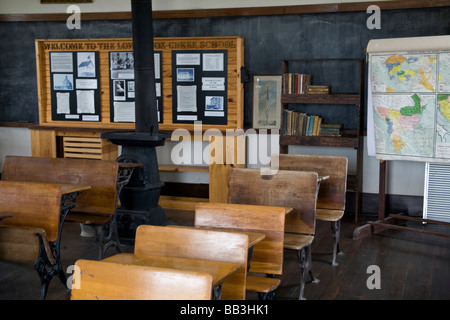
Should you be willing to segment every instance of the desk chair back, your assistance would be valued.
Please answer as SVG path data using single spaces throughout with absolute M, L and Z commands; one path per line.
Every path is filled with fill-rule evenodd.
M 275 175 L 262 175 L 259 169 L 247 169 L 233 168 L 230 173 L 229 190 L 229 203 L 289 207 L 294 210 L 286 216 L 285 227 L 286 232 L 301 234 L 314 235 L 315 231 L 315 217 L 317 193 L 317 187 L 318 175 L 314 172 L 298 172 L 279 170 Z
M 321 182 L 317 202 L 317 209 L 324 209 L 345 210 L 346 198 L 348 161 L 347 157 L 329 156 L 301 155 L 285 154 L 280 154 L 279 156 L 279 170 L 308 171 L 312 171 L 317 172 L 319 176 L 328 176 L 329 178 Z
M 61 186 L 53 184 L 43 183 L 28 183 L 16 181 L 0 181 L 0 214 L 12 214 L 12 218 L 7 218 L 1 221 L 0 225 L 14 227 L 43 229 L 49 241 L 53 242 L 57 240 L 60 216 L 61 200 Z
M 336 257 L 340 250 L 340 221 L 344 214 L 346 199 L 348 161 L 346 157 L 328 156 L 302 155 L 279 154 L 278 165 L 281 170 L 293 170 L 297 172 L 302 171 L 315 171 L 321 176 L 328 176 L 329 178 L 321 182 L 317 202 L 316 218 L 320 221 L 326 221 L 330 222 L 334 236 L 333 253 L 331 264 L 337 267 Z
M 265 235 L 265 238 L 254 246 L 250 263 L 250 272 L 282 275 L 283 257 L 284 228 L 286 211 L 284 207 L 215 203 L 200 203 L 196 205 L 195 214 L 195 227 L 202 227 L 221 228 L 229 230 L 243 231 L 261 233 Z
M 165 227 L 145 225 L 137 227 L 135 245 L 135 255 L 166 256 L 184 258 L 192 258 L 237 263 L 241 265 L 239 269 L 224 281 L 222 288 L 222 299 L 227 300 L 241 300 L 245 299 L 245 287 L 247 268 L 248 240 L 248 236 L 243 234 L 205 230 L 192 228 L 176 227 Z
M 89 185 L 90 189 L 81 193 L 76 200 L 76 207 L 70 211 L 72 213 L 77 212 L 95 214 L 113 215 L 115 211 L 116 199 L 116 190 L 119 164 L 115 161 L 63 158 L 50 158 L 15 156 L 6 156 L 3 164 L 2 175 L 2 180 L 6 180 L 55 183 L 64 184 L 78 184 Z
M 212 292 L 212 276 L 209 274 L 189 271 L 142 266 L 136 265 L 129 265 L 98 261 L 78 260 L 76 264 L 75 272 L 73 278 L 73 285 L 71 293 L 71 300 L 210 300 Z

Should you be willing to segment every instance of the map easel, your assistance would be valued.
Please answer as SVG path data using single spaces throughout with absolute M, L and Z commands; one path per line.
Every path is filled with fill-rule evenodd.
M 446 110 L 450 96 L 450 57 L 449 36 L 434 36 L 427 37 L 379 39 L 371 40 L 367 47 L 369 70 L 367 137 L 370 156 L 376 156 L 380 162 L 379 183 L 378 220 L 354 229 L 353 239 L 358 239 L 388 229 L 404 230 L 446 237 L 450 235 L 396 224 L 397 221 L 409 221 L 450 226 L 450 223 L 413 217 L 402 214 L 391 214 L 386 218 L 386 167 L 389 160 L 429 162 L 450 162 L 450 140 L 444 137 L 450 132 L 450 119 L 447 115 Z M 421 127 L 423 118 L 427 127 Z
M 436 224 L 450 227 L 450 223 L 408 216 L 403 214 L 390 214 L 386 218 L 386 172 L 387 160 L 380 160 L 379 167 L 379 187 L 378 210 L 378 220 L 374 221 L 370 221 L 366 224 L 355 229 L 353 233 L 353 239 L 358 240 L 370 235 L 378 233 L 388 229 L 392 229 L 408 231 L 450 238 L 450 234 L 445 234 L 411 227 L 401 226 L 396 224 L 397 220 L 406 221 L 412 221 L 422 223 Z

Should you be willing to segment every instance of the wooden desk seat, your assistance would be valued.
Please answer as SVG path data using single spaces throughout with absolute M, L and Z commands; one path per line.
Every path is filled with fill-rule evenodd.
M 227 230 L 246 231 L 261 233 L 265 235 L 264 239 L 253 247 L 251 256 L 249 272 L 256 273 L 262 273 L 268 275 L 282 275 L 283 256 L 284 226 L 286 213 L 289 209 L 282 207 L 215 203 L 198 203 L 195 209 L 195 227 L 212 227 L 216 229 L 222 228 Z M 280 279 L 249 275 L 246 282 L 247 291 L 258 292 L 261 299 L 274 298 L 274 290 L 280 285 Z
M 331 228 L 334 236 L 333 253 L 331 264 L 337 267 L 336 257 L 340 252 L 339 244 L 340 240 L 340 221 L 344 214 L 346 201 L 347 177 L 348 159 L 345 157 L 327 156 L 303 155 L 282 154 L 273 156 L 279 156 L 278 163 L 279 170 L 312 171 L 317 172 L 319 176 L 328 176 L 328 178 L 320 183 L 319 193 L 317 198 L 316 219 L 318 220 L 331 222 Z
M 312 244 L 313 240 L 314 240 L 314 236 L 308 236 L 298 237 L 297 234 L 287 233 L 286 233 L 284 237 L 284 248 L 289 249 L 296 250 L 300 250 L 304 247 Z
M 47 236 L 44 230 L 39 228 L 14 227 L 10 226 L 4 226 L 0 224 L 0 260 L 4 260 L 25 263 L 35 263 L 39 256 L 42 249 L 42 255 L 45 255 L 51 266 L 55 265 L 55 260 L 51 252 L 51 250 Z
M 90 185 L 90 189 L 77 196 L 76 206 L 70 211 L 65 220 L 84 224 L 90 224 L 97 227 L 97 232 L 99 247 L 99 256 L 100 260 L 110 246 L 115 246 L 120 253 L 120 243 L 118 238 L 115 217 L 118 193 L 117 189 L 118 181 L 119 164 L 115 161 L 60 158 L 49 158 L 14 156 L 6 156 L 2 171 L 2 180 L 74 184 Z M 107 230 L 109 234 L 105 235 Z
M 303 295 L 306 278 L 306 274 L 309 274 L 313 282 L 317 283 L 318 281 L 313 274 L 311 266 L 311 254 L 310 249 L 315 233 L 315 221 L 318 175 L 314 172 L 297 172 L 280 170 L 274 175 L 262 175 L 260 169 L 246 169 L 232 168 L 230 172 L 229 189 L 229 202 L 237 204 L 246 204 L 270 206 L 279 206 L 293 208 L 292 212 L 286 215 L 285 226 L 284 248 L 297 250 L 301 272 L 299 299 L 304 299 Z
M 53 255 L 53 249 L 58 238 L 61 201 L 61 186 L 52 184 L 18 182 L 14 181 L 0 181 L 0 213 L 12 214 L 12 217 L 0 221 L 0 259 L 17 262 L 33 263 L 41 281 L 41 289 L 40 298 L 45 299 L 49 283 L 57 273 L 56 267 L 58 258 Z
M 71 293 L 71 300 L 210 300 L 212 292 L 212 277 L 210 274 L 181 270 L 160 268 L 137 265 L 129 265 L 98 261 L 78 260 L 75 265 L 76 265 Z
M 245 287 L 247 273 L 248 235 L 227 232 L 223 232 L 199 229 L 178 227 L 165 227 L 145 225 L 137 227 L 134 254 L 142 256 L 163 256 L 183 258 L 191 258 L 236 263 L 241 264 L 240 268 L 224 281 L 221 290 L 221 298 L 225 300 L 245 300 Z

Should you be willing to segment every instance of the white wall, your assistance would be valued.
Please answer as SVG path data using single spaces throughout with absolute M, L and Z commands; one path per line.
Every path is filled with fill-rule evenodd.
M 0 169 L 3 165 L 3 161 L 6 155 L 31 156 L 31 142 L 30 131 L 25 128 L 20 128 L 0 127 Z
M 387 194 L 423 196 L 425 164 L 420 162 L 400 161 L 388 161 L 387 179 L 388 183 L 386 189 Z M 18 155 L 31 156 L 31 142 L 29 129 L 25 128 L 18 128 L 0 127 L 0 167 L 6 155 Z M 355 173 L 356 169 L 356 150 L 345 148 L 307 147 L 299 146 L 289 146 L 289 153 L 298 154 L 331 155 L 342 156 L 349 158 L 349 173 Z M 379 161 L 374 157 L 368 155 L 366 146 L 364 148 L 363 171 L 363 192 L 368 193 L 378 193 L 379 184 Z M 180 173 L 161 173 L 161 180 L 169 182 L 196 183 L 209 183 L 209 178 L 207 173 L 190 172 L 182 172 Z M 161 164 L 167 164 L 171 163 L 171 152 L 177 142 L 166 142 L 166 146 L 157 148 L 158 160 Z M 250 154 L 255 154 L 259 152 L 257 144 L 248 144 L 247 151 L 247 160 Z M 274 148 L 270 149 L 270 140 L 267 140 L 268 149 L 266 154 L 268 158 L 271 153 L 279 152 L 278 145 Z M 250 163 L 247 167 L 258 168 L 262 166 L 259 160 L 257 163 Z M 208 143 L 203 141 L 202 150 L 208 147 Z M 204 159 L 203 165 L 207 165 L 209 159 Z

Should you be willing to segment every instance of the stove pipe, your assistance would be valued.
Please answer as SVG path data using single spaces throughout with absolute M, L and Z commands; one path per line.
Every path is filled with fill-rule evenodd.
M 157 115 L 155 79 L 154 48 L 152 9 L 152 0 L 131 0 L 132 10 L 133 49 L 134 55 L 135 85 L 136 86 L 135 99 L 136 108 L 135 113 L 135 127 L 136 133 L 148 133 L 152 134 L 158 132 L 158 122 Z
M 135 132 L 113 132 L 103 133 L 100 137 L 108 139 L 113 143 L 122 146 L 122 152 L 117 160 L 118 162 L 139 163 L 143 166 L 134 172 L 128 184 L 122 188 L 120 195 L 121 206 L 117 209 L 119 235 L 122 241 L 133 242 L 136 229 L 140 224 L 161 225 L 167 224 L 166 218 L 163 209 L 158 205 L 161 189 L 165 183 L 160 181 L 156 150 L 156 146 L 163 146 L 168 135 L 159 133 L 157 115 L 157 104 L 155 83 L 153 30 L 152 21 L 152 0 L 131 0 L 132 8 L 133 45 L 135 83 Z

